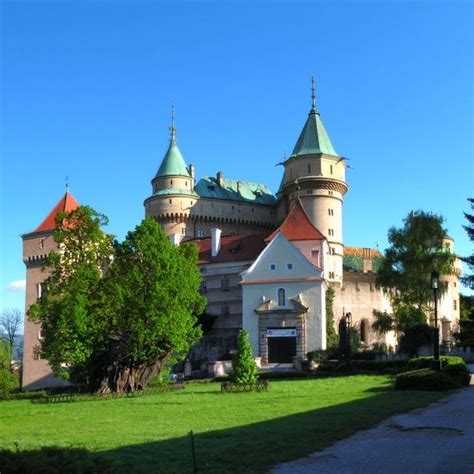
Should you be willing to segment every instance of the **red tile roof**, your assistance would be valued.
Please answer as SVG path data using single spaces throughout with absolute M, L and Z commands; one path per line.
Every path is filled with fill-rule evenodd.
M 69 212 L 79 207 L 79 205 L 72 195 L 68 191 L 65 194 L 57 204 L 54 208 L 37 228 L 32 232 L 42 232 L 52 230 L 56 227 L 55 220 L 57 215 L 61 212 Z
M 251 261 L 255 260 L 265 247 L 265 238 L 266 234 L 251 234 L 253 235 L 221 236 L 221 246 L 218 255 L 214 259 L 211 255 L 211 238 L 199 239 L 188 241 L 197 245 L 199 254 L 198 264 L 219 263 L 245 261 Z
M 269 236 L 264 240 L 267 242 L 271 241 L 280 230 L 286 238 L 291 241 L 312 240 L 324 240 L 326 239 L 322 233 L 312 224 L 303 208 L 300 200 L 298 199 L 281 225 Z
M 369 258 L 373 258 L 382 257 L 382 255 L 380 251 L 375 249 L 369 248 L 346 247 L 345 247 L 344 250 L 344 255 L 353 255 L 362 257 L 365 256 Z

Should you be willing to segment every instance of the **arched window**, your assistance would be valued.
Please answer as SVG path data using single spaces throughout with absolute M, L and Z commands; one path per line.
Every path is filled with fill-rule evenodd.
M 286 305 L 286 298 L 285 289 L 281 288 L 279 288 L 277 293 L 278 301 L 278 306 L 281 307 Z
M 365 319 L 361 321 L 360 326 L 360 336 L 361 342 L 367 344 L 368 342 L 368 323 Z

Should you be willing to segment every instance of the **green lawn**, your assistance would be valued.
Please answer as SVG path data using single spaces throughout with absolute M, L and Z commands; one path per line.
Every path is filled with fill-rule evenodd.
M 134 398 L 86 402 L 47 404 L 32 400 L 19 400 L 0 402 L 0 447 L 13 449 L 17 442 L 23 460 L 34 455 L 34 449 L 44 446 L 56 446 L 66 453 L 77 447 L 88 451 L 78 453 L 81 461 L 91 457 L 90 451 L 111 462 L 113 472 L 192 472 L 192 459 L 188 431 L 194 430 L 197 461 L 199 472 L 262 472 L 277 463 L 297 458 L 323 448 L 358 430 L 369 427 L 391 415 L 425 405 L 442 397 L 444 393 L 428 392 L 393 391 L 391 377 L 358 375 L 355 376 L 270 382 L 269 392 L 220 394 L 220 385 L 216 383 L 189 384 L 182 390 Z

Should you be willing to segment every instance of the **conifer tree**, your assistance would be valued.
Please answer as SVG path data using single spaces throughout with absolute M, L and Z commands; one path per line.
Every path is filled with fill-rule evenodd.
M 245 330 L 239 330 L 237 352 L 233 361 L 233 369 L 231 374 L 231 378 L 234 383 L 245 384 L 255 383 L 258 378 L 256 364 L 252 354 L 252 348 L 249 339 L 249 333 Z

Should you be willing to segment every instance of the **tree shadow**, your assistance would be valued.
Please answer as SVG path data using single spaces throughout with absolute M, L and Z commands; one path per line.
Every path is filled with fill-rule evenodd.
M 225 429 L 194 433 L 194 443 L 198 473 L 266 472 L 273 465 L 301 457 L 322 449 L 359 430 L 368 428 L 391 415 L 425 405 L 437 398 L 433 393 L 414 392 L 401 394 L 388 388 L 369 389 L 365 397 L 341 404 Z M 47 470 L 37 470 L 33 464 L 29 470 L 8 470 L 3 463 L 5 452 L 0 451 L 0 463 L 2 474 L 9 472 L 107 472 L 110 467 L 114 473 L 193 473 L 191 438 L 189 432 L 180 437 L 121 447 L 96 453 L 80 450 L 85 464 L 83 470 L 58 471 L 53 463 Z M 15 459 L 19 462 L 34 461 L 37 451 L 18 451 L 13 451 L 9 466 L 15 466 Z M 73 448 L 54 448 L 66 457 L 78 452 Z M 235 396 L 240 394 L 223 394 L 222 397 Z M 207 414 L 203 412 L 198 415 L 205 418 Z M 189 425 L 189 430 L 198 428 Z M 291 397 L 288 402 L 291 406 Z

